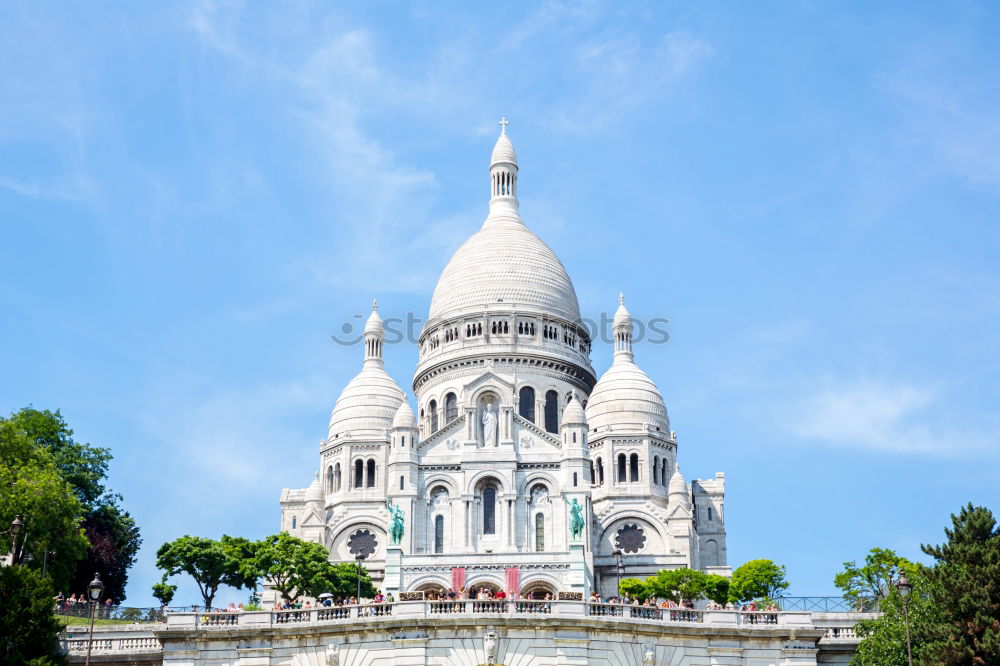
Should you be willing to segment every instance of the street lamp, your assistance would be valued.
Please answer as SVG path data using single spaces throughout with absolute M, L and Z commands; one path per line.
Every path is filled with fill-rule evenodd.
M 91 617 L 89 637 L 87 655 L 85 665 L 89 666 L 93 640 L 93 631 L 94 625 L 95 609 L 103 593 L 104 588 L 104 584 L 100 581 L 99 574 L 95 573 L 95 579 L 88 585 L 87 590 L 88 597 L 91 607 Z
M 363 554 L 356 555 L 357 587 L 357 593 L 356 600 L 360 605 L 361 593 L 361 575 L 362 567 L 361 563 L 364 558 Z
M 18 539 L 23 530 L 24 524 L 21 519 L 21 515 L 17 515 L 10 525 L 9 532 L 12 536 L 11 566 L 12 565 L 18 564 L 19 555 L 18 550 Z
M 624 573 L 624 553 L 619 549 L 617 549 L 612 553 L 616 560 L 616 571 L 617 575 L 616 580 L 615 597 L 620 596 L 620 583 Z
M 908 617 L 908 612 L 909 596 L 913 586 L 908 580 L 905 573 L 901 573 L 898 581 L 896 587 L 902 597 L 904 614 L 904 620 L 906 633 L 907 653 L 909 666 L 913 666 L 911 641 Z

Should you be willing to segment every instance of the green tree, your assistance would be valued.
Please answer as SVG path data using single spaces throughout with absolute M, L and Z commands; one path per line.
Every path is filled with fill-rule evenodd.
M 83 528 L 89 547 L 84 557 L 62 550 L 58 543 L 39 544 L 40 552 L 33 556 L 45 564 L 54 566 L 57 572 L 67 568 L 74 568 L 67 582 L 59 581 L 61 587 L 82 591 L 97 571 L 105 585 L 105 596 L 119 602 L 124 599 L 128 571 L 135 561 L 142 541 L 136 521 L 120 506 L 122 498 L 108 490 L 105 484 L 111 457 L 110 450 L 75 441 L 71 430 L 59 411 L 38 410 L 28 406 L 4 419 L 31 441 L 35 447 L 49 453 L 60 475 L 77 496 L 83 508 Z
M 88 544 L 80 525 L 84 509 L 70 485 L 63 479 L 51 453 L 47 449 L 37 446 L 18 423 L 0 418 L 0 525 L 7 526 L 20 514 L 25 527 L 19 538 L 20 560 L 25 566 L 40 571 L 44 568 L 57 589 L 67 589 L 78 560 L 85 554 Z M 0 550 L 8 554 L 12 548 L 12 537 L 8 534 L 0 534 Z
M 364 566 L 359 566 L 354 562 L 343 562 L 331 564 L 331 585 L 323 592 L 328 592 L 339 598 L 345 598 L 357 595 L 357 585 L 359 573 L 361 578 L 361 598 L 373 598 L 377 591 L 371 580 L 369 572 Z
M 729 581 L 726 577 L 685 568 L 661 570 L 656 576 L 645 579 L 651 597 L 670 599 L 676 603 L 686 600 L 694 601 L 705 598 L 721 603 L 726 603 L 729 589 Z
M 633 598 L 644 599 L 653 596 L 647 583 L 640 579 L 636 578 L 623 578 L 619 584 L 619 595 L 628 595 Z
M 164 606 L 168 606 L 172 600 L 177 589 L 176 585 L 167 584 L 166 576 L 164 576 L 160 583 L 155 583 L 152 587 L 152 595 Z
M 767 559 L 757 559 L 746 562 L 734 571 L 730 582 L 729 593 L 729 599 L 734 602 L 744 602 L 756 599 L 775 599 L 790 586 L 786 579 L 786 569 Z
M 926 572 L 930 596 L 941 612 L 940 631 L 923 638 L 920 663 L 930 665 L 1000 664 L 1000 535 L 992 512 L 984 507 L 974 507 L 971 503 L 952 516 L 952 528 L 944 530 L 948 540 L 940 546 L 923 545 L 922 551 L 936 560 L 935 566 Z
M 197 584 L 206 608 L 212 607 L 214 599 L 219 587 L 223 585 L 239 588 L 246 587 L 247 575 L 243 563 L 235 556 L 233 548 L 229 548 L 221 541 L 185 535 L 173 541 L 165 543 L 157 550 L 156 566 L 165 572 L 164 581 L 167 577 L 183 573 L 190 575 Z
M 837 574 L 834 579 L 835 585 L 843 591 L 845 600 L 849 601 L 853 607 L 863 611 L 877 609 L 880 600 L 887 596 L 899 578 L 901 572 L 906 571 L 908 575 L 915 570 L 915 564 L 900 556 L 890 549 L 872 548 L 866 556 L 864 565 L 859 567 L 854 561 L 844 563 L 844 570 Z
M 338 574 L 337 565 L 330 564 L 327 550 L 320 544 L 306 541 L 290 535 L 286 532 L 264 538 L 256 548 L 256 564 L 259 572 L 286 601 L 294 602 L 301 596 L 315 597 L 324 592 L 342 596 L 350 596 L 356 593 L 358 568 L 349 562 L 350 571 L 344 569 Z M 373 596 L 375 592 L 365 569 L 363 575 L 363 596 Z
M 52 610 L 54 592 L 50 581 L 44 578 L 37 572 L 23 566 L 0 567 L 0 637 L 0 665 L 31 664 L 37 666 L 66 664 L 66 657 L 60 653 L 59 634 L 62 628 Z
M 906 637 L 904 619 L 903 600 L 893 581 L 882 597 L 879 606 L 880 613 L 877 618 L 858 621 L 855 626 L 858 636 L 862 638 L 851 661 L 853 666 L 907 666 Z M 914 588 L 906 601 L 915 659 L 918 663 L 929 640 L 938 633 L 941 622 L 940 611 L 929 594 L 929 585 L 925 576 L 927 569 L 918 565 L 914 565 L 905 571 Z

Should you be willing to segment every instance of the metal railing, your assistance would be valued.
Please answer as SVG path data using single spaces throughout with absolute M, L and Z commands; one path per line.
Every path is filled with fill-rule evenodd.
M 842 597 L 823 596 L 819 597 L 797 597 L 785 596 L 775 600 L 780 610 L 785 611 L 830 612 L 878 612 L 878 604 L 876 600 L 861 600 L 853 602 L 846 600 Z
M 108 607 L 99 605 L 93 610 L 95 622 L 105 624 L 110 622 L 117 623 L 161 623 L 165 621 L 165 615 L 161 608 L 149 608 L 114 606 Z M 70 606 L 64 604 L 54 608 L 53 611 L 56 616 L 68 618 L 80 618 L 89 620 L 91 616 L 91 610 L 88 604 L 77 604 Z

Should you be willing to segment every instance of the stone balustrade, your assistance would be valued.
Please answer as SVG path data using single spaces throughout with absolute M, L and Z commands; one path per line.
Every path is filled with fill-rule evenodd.
M 496 615 L 541 614 L 558 617 L 605 617 L 613 619 L 727 626 L 741 625 L 751 627 L 810 625 L 810 614 L 806 612 L 749 612 L 730 610 L 701 610 L 604 603 L 546 600 L 459 600 L 413 601 L 352 606 L 341 606 L 291 610 L 234 613 L 226 612 L 202 613 L 168 613 L 167 628 L 200 627 L 207 629 L 252 626 L 263 626 L 308 623 L 345 622 L 353 620 L 388 616 L 409 618 L 447 614 Z

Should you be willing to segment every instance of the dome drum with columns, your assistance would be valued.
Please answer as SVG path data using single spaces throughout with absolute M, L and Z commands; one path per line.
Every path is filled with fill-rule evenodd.
M 363 366 L 334 404 L 327 436 L 320 444 L 320 469 L 309 488 L 282 491 L 282 529 L 327 546 L 332 562 L 360 559 L 386 589 L 405 591 L 463 584 L 505 586 L 514 594 L 537 590 L 614 594 L 618 557 L 623 559 L 626 575 L 641 577 L 669 567 L 690 567 L 725 573 L 724 475 L 688 483 L 677 467 L 678 446 L 660 390 L 634 360 L 631 317 L 621 296 L 613 324 L 615 353 L 612 365 L 598 380 L 588 358 L 592 342 L 581 322 L 578 300 L 567 271 L 551 249 L 527 227 L 518 210 L 518 160 L 504 122 L 489 167 L 490 207 L 485 223 L 453 254 L 434 289 L 428 320 L 419 338 L 419 360 L 412 382 L 414 405 L 384 369 L 382 322 L 375 305 L 365 326 Z M 387 497 L 405 513 L 405 534 L 398 547 L 389 543 Z M 573 511 L 578 511 L 586 526 L 576 538 L 571 531 Z

